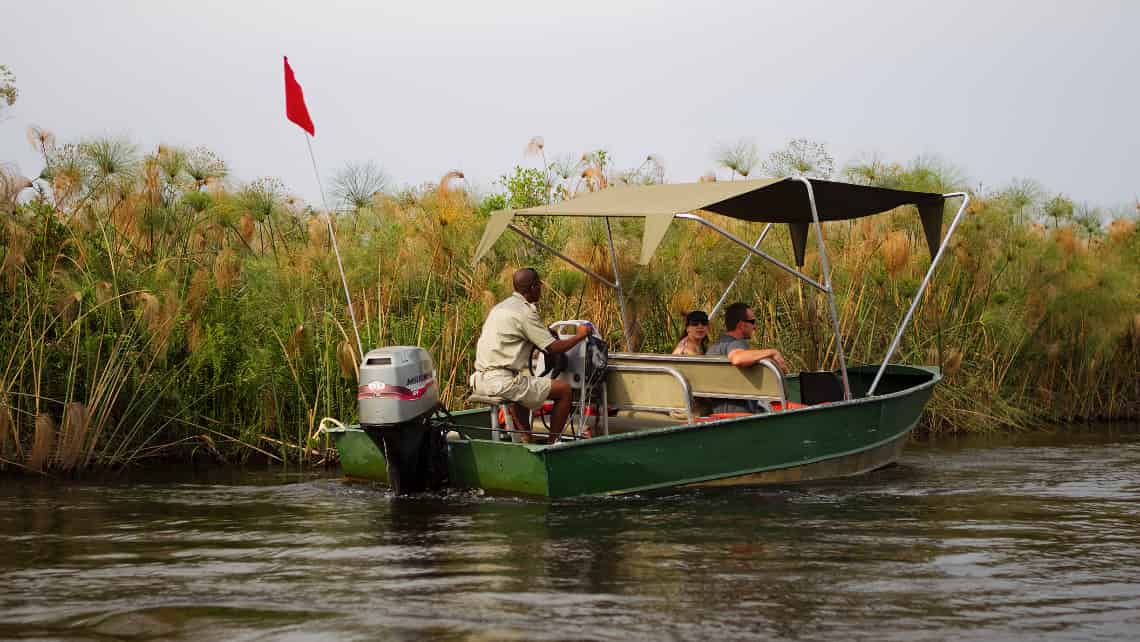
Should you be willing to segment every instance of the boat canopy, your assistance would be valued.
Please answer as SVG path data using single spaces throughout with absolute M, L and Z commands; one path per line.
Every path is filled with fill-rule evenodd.
M 646 221 L 639 264 L 648 264 L 675 215 L 702 210 L 746 221 L 788 224 L 797 265 L 802 268 L 809 225 L 813 222 L 812 204 L 804 195 L 804 185 L 799 178 L 613 187 L 557 203 L 518 210 L 502 210 L 492 213 L 473 260 L 477 263 L 501 236 L 514 216 L 643 217 Z M 917 208 L 931 256 L 937 252 L 941 238 L 944 196 L 940 194 L 899 190 L 812 179 L 811 184 L 820 221 L 848 220 L 877 214 L 908 204 Z
M 896 332 L 867 395 L 872 397 L 934 272 L 970 201 L 965 191 L 942 194 L 897 190 L 799 177 L 781 179 L 614 187 L 555 204 L 516 210 L 499 210 L 491 215 L 473 260 L 477 263 L 508 227 L 615 290 L 618 300 L 626 346 L 633 350 L 624 296 L 610 222 L 612 217 L 642 217 L 645 221 L 640 264 L 647 265 L 674 219 L 693 220 L 745 248 L 749 253 L 736 274 L 740 276 L 753 256 L 762 258 L 827 295 L 845 400 L 852 398 L 840 326 L 821 225 L 823 221 L 849 220 L 881 213 L 905 205 L 916 206 L 932 261 Z M 613 270 L 612 282 L 510 222 L 515 215 L 601 217 L 605 222 Z M 774 224 L 788 225 L 797 265 L 802 269 L 809 226 L 815 227 L 822 284 L 758 248 Z M 752 245 L 694 212 L 712 212 L 740 220 L 768 223 Z M 962 199 L 943 239 L 941 234 L 944 205 L 947 198 Z M 714 309 L 714 313 L 726 299 L 737 278 L 733 279 Z

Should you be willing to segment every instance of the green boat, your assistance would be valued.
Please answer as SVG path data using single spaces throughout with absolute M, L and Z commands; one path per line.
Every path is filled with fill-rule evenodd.
M 554 444 L 522 443 L 521 435 L 543 433 L 543 417 L 526 417 L 519 426 L 499 410 L 506 400 L 472 396 L 468 403 L 479 407 L 448 414 L 435 407 L 436 384 L 429 356 L 421 348 L 397 347 L 369 351 L 361 365 L 361 425 L 330 428 L 346 478 L 390 483 L 400 493 L 451 487 L 554 498 L 633 493 L 680 487 L 786 484 L 862 474 L 895 463 L 941 376 L 937 368 L 889 363 L 969 203 L 966 193 L 932 194 L 794 177 L 783 179 L 612 188 L 548 206 L 496 212 L 491 216 L 474 258 L 477 262 L 507 229 L 520 234 L 611 288 L 617 296 L 627 347 L 629 340 L 624 294 L 615 254 L 610 218 L 643 216 L 645 225 L 640 263 L 647 264 L 673 220 L 687 220 L 705 226 L 747 250 L 737 278 L 754 257 L 769 261 L 828 297 L 839 369 L 786 375 L 767 360 L 747 368 L 735 367 L 724 357 L 662 355 L 583 348 L 558 376 L 575 383 L 576 401 L 566 435 Z M 820 223 L 875 215 L 909 204 L 918 210 L 932 261 L 880 364 L 847 367 Z M 580 216 L 605 218 L 615 277 L 612 282 L 550 247 L 511 222 L 515 216 Z M 822 271 L 822 283 L 760 250 L 761 243 L 776 224 L 787 224 L 797 265 L 802 268 L 809 229 L 814 228 Z M 743 220 L 768 223 L 754 243 L 747 243 L 699 214 L 711 212 Z M 703 400 L 725 398 L 752 402 L 761 412 L 736 416 L 699 417 Z M 954 198 L 962 201 L 942 236 L 945 201 Z M 715 315 L 735 285 L 734 277 L 710 315 Z

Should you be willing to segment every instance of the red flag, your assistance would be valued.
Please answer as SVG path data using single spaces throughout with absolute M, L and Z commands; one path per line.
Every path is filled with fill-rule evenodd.
M 315 137 L 315 128 L 305 104 L 302 87 L 296 80 L 292 69 L 288 62 L 288 58 L 284 56 L 284 72 L 286 115 L 289 120 L 296 124 L 311 135 Z

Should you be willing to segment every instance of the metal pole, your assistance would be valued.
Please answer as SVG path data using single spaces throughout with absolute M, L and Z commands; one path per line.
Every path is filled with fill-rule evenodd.
M 606 279 L 602 276 L 577 262 L 556 250 L 514 224 L 508 224 L 508 228 L 565 261 L 583 272 L 608 286 L 612 289 L 617 289 L 616 284 Z
M 851 400 L 851 395 L 846 363 L 837 310 L 830 280 L 830 270 L 813 190 L 810 180 L 804 177 L 795 177 L 795 179 L 803 183 L 806 187 L 817 238 L 817 242 L 826 294 L 828 298 L 833 327 L 835 346 L 839 359 L 845 400 Z
M 955 230 L 970 201 L 969 195 L 964 192 L 955 192 L 942 195 L 944 199 L 959 197 L 963 199 L 961 206 L 953 219 L 911 304 L 900 324 L 881 365 L 866 395 L 873 396 L 889 362 L 900 342 L 901 338 L 925 291 L 939 262 L 947 249 L 951 236 Z
M 738 279 L 747 267 L 754 255 L 750 251 L 737 272 L 716 304 L 708 315 L 710 319 L 714 317 L 726 300 Z M 753 249 L 758 249 L 761 243 L 769 232 L 773 225 L 772 223 L 768 223 L 762 231 L 753 245 Z
M 312 147 L 309 137 L 306 133 L 305 138 L 320 192 L 323 205 L 326 211 L 328 228 L 332 245 L 336 259 L 346 297 L 346 301 L 356 340 L 361 360 L 365 358 L 351 297 L 340 254 L 332 221 L 332 212 L 328 207 Z
M 804 281 L 821 291 L 827 291 L 826 287 L 811 279 L 797 270 L 766 253 L 750 245 L 746 242 L 716 225 L 696 215 L 689 213 L 678 213 L 674 217 L 695 221 L 713 230 L 749 251 L 753 254 L 767 260 L 791 275 Z
M 615 281 L 614 288 L 616 292 L 619 304 L 623 333 L 627 350 L 632 351 L 633 349 L 629 332 L 624 295 L 619 271 L 618 264 L 609 217 L 605 217 L 605 222 Z

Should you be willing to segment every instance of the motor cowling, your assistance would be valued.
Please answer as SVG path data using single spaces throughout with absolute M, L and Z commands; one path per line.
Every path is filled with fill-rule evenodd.
M 369 351 L 360 367 L 360 381 L 357 395 L 361 425 L 377 427 L 396 425 L 411 421 L 434 411 L 438 404 L 439 396 L 435 370 L 430 354 L 423 348 L 412 346 L 392 346 Z
M 406 494 L 439 489 L 447 483 L 447 445 L 441 429 L 433 425 L 431 417 L 439 405 L 438 381 L 431 356 L 425 349 L 414 346 L 392 346 L 368 351 L 360 367 L 360 380 L 357 395 L 361 427 L 384 453 L 390 483 L 397 494 Z

